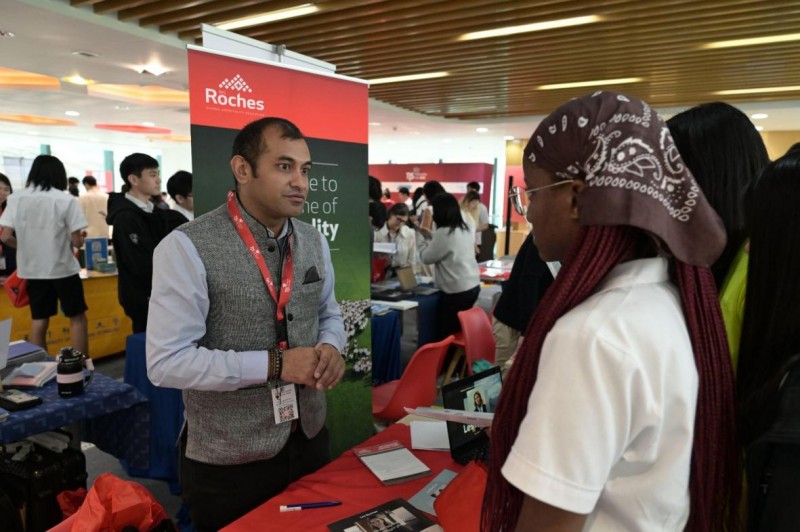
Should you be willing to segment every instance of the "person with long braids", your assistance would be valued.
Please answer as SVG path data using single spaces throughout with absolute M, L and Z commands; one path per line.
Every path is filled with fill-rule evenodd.
M 640 99 L 611 92 L 601 91 L 567 102 L 540 123 L 523 153 L 528 218 L 542 260 L 563 262 L 560 271 L 534 313 L 503 389 L 493 423 L 488 481 L 482 511 L 482 528 L 487 531 L 596 530 L 738 530 L 737 509 L 741 474 L 736 437 L 734 379 L 711 266 L 725 247 L 725 228 L 682 161 L 662 118 Z

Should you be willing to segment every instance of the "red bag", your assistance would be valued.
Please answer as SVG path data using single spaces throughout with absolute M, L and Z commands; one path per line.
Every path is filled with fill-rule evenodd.
M 444 489 L 434 501 L 434 506 L 439 523 L 445 531 L 456 530 L 460 532 L 480 532 L 481 512 L 488 475 L 486 465 L 480 462 L 474 461 L 468 464 Z
M 30 303 L 27 291 L 27 280 L 19 278 L 16 269 L 12 274 L 7 277 L 3 285 L 6 292 L 13 306 L 17 308 L 25 307 Z
M 71 531 L 90 532 L 121 531 L 127 526 L 132 526 L 143 532 L 151 530 L 166 520 L 171 523 L 169 516 L 149 491 L 143 486 L 137 483 L 123 480 L 110 473 L 104 473 L 96 479 L 85 500 L 74 516 Z M 166 528 L 174 530 L 174 526 Z

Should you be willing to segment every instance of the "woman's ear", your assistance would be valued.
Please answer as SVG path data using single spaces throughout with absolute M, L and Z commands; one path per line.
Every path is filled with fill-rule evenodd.
M 580 194 L 583 190 L 585 186 L 585 182 L 579 179 L 575 179 L 570 185 L 571 195 L 572 200 L 571 211 L 571 217 L 574 221 L 578 219 L 578 204 L 577 199 Z

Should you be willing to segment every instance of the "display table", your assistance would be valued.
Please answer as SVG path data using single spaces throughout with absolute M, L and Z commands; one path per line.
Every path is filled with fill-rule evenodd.
M 326 531 L 329 523 L 345 518 L 399 497 L 408 500 L 444 469 L 459 472 L 463 467 L 452 460 L 448 451 L 412 451 L 415 455 L 432 470 L 430 475 L 385 487 L 349 449 L 325 467 L 292 483 L 284 492 L 266 502 L 223 529 L 226 532 L 250 532 L 256 530 L 285 530 Z M 397 439 L 410 449 L 410 427 L 401 423 L 396 423 L 368 440 L 361 445 L 373 445 Z M 342 505 L 334 507 L 283 513 L 279 511 L 280 505 L 329 500 L 341 501 Z
M 401 348 L 400 344 L 401 334 L 401 314 L 395 310 L 391 310 L 385 314 L 371 317 L 372 357 L 372 384 L 375 386 L 401 378 L 402 373 Z
M 0 444 L 15 442 L 30 436 L 77 423 L 81 424 L 82 440 L 94 443 L 98 448 L 141 468 L 149 468 L 149 409 L 146 398 L 132 386 L 115 380 L 96 372 L 93 381 L 83 395 L 62 399 L 58 394 L 57 384 L 54 379 L 41 388 L 25 389 L 27 393 L 41 397 L 44 402 L 35 407 L 10 413 L 6 421 L 0 424 Z
M 118 301 L 117 286 L 117 274 L 105 274 L 93 271 L 81 270 L 81 277 L 83 281 L 84 295 L 88 308 L 86 313 L 88 325 L 89 354 L 93 360 L 125 351 L 126 336 L 132 331 L 131 321 L 125 314 Z M 13 318 L 11 340 L 28 340 L 31 328 L 30 307 L 14 308 L 4 290 L 0 290 L 0 316 Z M 61 314 L 59 308 L 59 313 L 50 319 L 47 340 L 47 351 L 51 354 L 57 353 L 61 347 L 71 345 L 70 336 L 70 319 Z

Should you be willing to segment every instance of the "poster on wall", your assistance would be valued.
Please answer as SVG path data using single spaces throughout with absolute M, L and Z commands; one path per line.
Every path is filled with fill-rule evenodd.
M 343 381 L 328 394 L 328 425 L 330 432 L 332 457 L 372 435 L 371 398 L 371 357 L 368 325 L 370 264 L 367 192 L 368 156 L 368 87 L 366 82 L 341 76 L 189 46 L 188 55 L 193 174 L 194 209 L 198 216 L 221 205 L 234 182 L 229 165 L 233 141 L 239 130 L 252 121 L 268 116 L 282 117 L 296 124 L 306 137 L 313 163 L 309 178 L 309 189 L 304 211 L 299 218 L 317 228 L 329 245 L 336 277 L 336 296 L 341 305 L 349 340 L 343 354 L 347 368 Z

